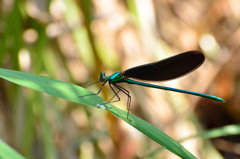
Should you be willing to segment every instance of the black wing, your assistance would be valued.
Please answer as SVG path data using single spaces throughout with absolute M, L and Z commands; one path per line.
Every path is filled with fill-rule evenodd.
M 142 80 L 156 81 L 160 81 L 171 80 L 177 78 L 178 78 L 191 72 L 198 68 L 204 61 L 205 57 L 203 53 L 199 51 L 188 51 L 190 52 L 185 52 L 156 62 L 138 66 L 123 71 L 123 75 L 127 77 L 128 78 L 134 78 Z

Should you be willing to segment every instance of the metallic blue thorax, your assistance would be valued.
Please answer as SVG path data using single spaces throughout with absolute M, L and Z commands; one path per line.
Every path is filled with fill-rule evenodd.
M 123 77 L 122 78 L 122 73 L 121 72 L 117 72 L 112 75 L 110 76 L 107 76 L 108 81 L 111 83 L 119 83 L 125 81 Z

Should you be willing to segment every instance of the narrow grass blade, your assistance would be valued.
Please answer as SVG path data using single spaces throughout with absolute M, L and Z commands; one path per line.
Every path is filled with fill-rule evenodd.
M 234 135 L 239 135 L 240 133 L 240 124 L 236 124 L 234 125 L 229 125 L 218 128 L 211 129 L 198 134 L 187 137 L 180 140 L 178 141 L 181 142 L 182 142 L 186 140 L 199 137 L 202 138 L 206 139 L 220 137 Z
M 62 98 L 66 99 L 70 101 L 90 106 L 97 107 L 96 104 L 105 102 L 102 98 L 96 95 L 88 96 L 82 98 L 77 97 L 85 95 L 93 93 L 83 88 L 76 85 L 53 79 L 48 77 L 40 76 L 32 74 L 16 71 L 5 69 L 0 68 L 0 77 L 17 84 L 34 90 L 42 92 Z
M 131 114 L 129 114 L 128 120 L 127 117 L 127 112 L 124 111 L 119 109 L 119 108 L 112 106 L 108 106 L 107 109 L 110 112 L 123 120 L 134 127 L 147 136 L 164 147 L 165 148 L 169 150 L 178 156 L 182 158 L 192 159 L 195 158 L 193 159 L 197 158 L 194 156 L 189 152 L 181 145 L 166 134 L 155 127 L 149 123 Z
M 22 72 L 4 69 L 0 69 L 0 77 L 17 84 L 42 92 L 46 93 L 78 103 L 86 105 L 91 106 L 97 107 L 97 104 L 105 102 L 102 98 L 96 95 L 83 97 L 84 98 L 78 98 L 78 96 L 83 95 L 92 94 L 92 92 L 78 86 L 68 83 L 41 76 L 31 74 Z M 167 135 L 152 125 L 141 119 L 133 115 L 129 114 L 129 119 L 127 119 L 127 112 L 121 110 L 114 106 L 110 104 L 106 104 L 103 108 L 107 110 L 118 117 L 134 127 L 150 138 L 158 143 L 175 154 L 182 158 L 186 158 L 190 159 L 195 158 L 194 156 L 178 143 L 171 138 Z
M 25 159 L 24 157 L 20 155 L 17 151 L 12 148 L 7 144 L 3 141 L 0 141 L 0 159 Z
M 197 138 L 201 138 L 208 139 L 220 137 L 235 135 L 240 135 L 240 124 L 235 124 L 233 125 L 229 125 L 221 127 L 208 130 L 201 133 L 196 134 L 182 139 L 178 141 L 179 143 L 190 139 Z M 162 150 L 164 149 L 162 148 L 158 148 L 145 156 L 143 157 L 149 158 L 154 156 Z

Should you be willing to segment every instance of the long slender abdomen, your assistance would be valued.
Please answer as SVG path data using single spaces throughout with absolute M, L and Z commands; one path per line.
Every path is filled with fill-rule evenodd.
M 204 97 L 210 99 L 221 102 L 225 102 L 222 98 L 206 94 L 195 92 L 179 89 L 173 88 L 162 86 L 152 84 L 144 83 L 136 81 L 129 79 L 125 79 L 125 82 L 130 84 L 134 84 L 138 85 L 143 86 L 154 88 L 166 90 L 178 92 L 183 93 L 190 94 L 192 95 Z

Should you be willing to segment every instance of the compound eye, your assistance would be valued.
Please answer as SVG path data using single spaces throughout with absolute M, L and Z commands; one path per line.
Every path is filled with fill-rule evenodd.
M 102 77 L 100 80 L 101 82 L 105 82 L 106 81 L 106 77 Z
M 106 81 L 106 77 L 104 71 L 102 74 L 101 72 L 99 79 L 101 82 L 105 82 Z

